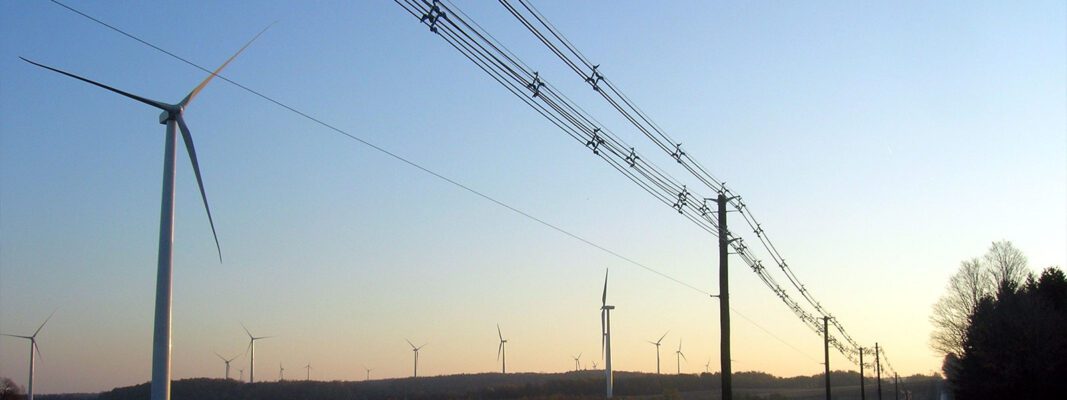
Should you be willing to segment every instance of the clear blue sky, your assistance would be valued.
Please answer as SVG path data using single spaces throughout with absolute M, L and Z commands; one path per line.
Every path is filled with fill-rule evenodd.
M 939 370 L 941 360 L 928 348 L 929 310 L 961 260 L 981 255 L 993 240 L 1010 239 L 1028 255 L 1033 269 L 1067 264 L 1067 10 L 1062 2 L 741 3 L 536 1 L 542 12 L 692 154 L 744 196 L 795 271 L 817 298 L 864 344 L 883 343 L 896 369 L 906 374 Z M 236 354 L 247 344 L 239 322 L 270 339 L 257 344 L 257 378 L 276 379 L 279 362 L 292 371 L 310 361 L 319 379 L 361 379 L 366 364 L 374 377 L 408 376 L 412 357 L 404 339 L 429 343 L 420 356 L 420 375 L 495 371 L 496 322 L 509 338 L 509 370 L 562 371 L 574 365 L 569 356 L 582 351 L 587 363 L 599 354 L 599 291 L 604 267 L 611 267 L 615 363 L 620 370 L 655 370 L 652 341 L 670 328 L 669 348 L 683 338 L 690 373 L 718 358 L 717 303 L 478 198 L 218 80 L 187 110 L 226 261 L 220 266 L 186 157 L 179 156 L 174 295 L 174 377 L 221 376 L 223 366 L 212 353 Z M 158 100 L 176 102 L 204 77 L 204 73 L 44 1 L 0 3 L 0 331 L 29 333 L 56 307 L 60 310 L 41 334 L 37 392 L 96 391 L 148 381 L 163 134 L 156 110 L 30 65 L 16 58 L 24 56 Z M 204 66 L 215 67 L 265 25 L 278 20 L 224 75 L 602 245 L 711 292 L 717 284 L 714 240 L 649 197 L 504 90 L 391 1 L 157 4 L 76 2 L 74 6 Z M 736 259 L 732 279 L 733 307 L 789 345 L 735 315 L 735 370 L 762 370 L 781 375 L 819 373 L 822 343 Z M 549 80 L 665 168 L 673 168 L 495 2 L 463 1 L 458 5 Z M 0 338 L 0 374 L 25 382 L 26 343 Z M 834 368 L 849 367 L 835 354 Z

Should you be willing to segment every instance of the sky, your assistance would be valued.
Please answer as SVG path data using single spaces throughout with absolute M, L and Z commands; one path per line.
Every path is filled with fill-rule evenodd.
M 1063 2 L 724 3 L 677 2 L 535 1 L 542 13 L 692 155 L 741 195 L 808 290 L 864 345 L 879 343 L 900 375 L 938 371 L 941 358 L 929 347 L 930 310 L 961 261 L 982 255 L 993 241 L 1010 240 L 1028 256 L 1032 270 L 1067 265 L 1067 13 Z M 248 346 L 242 323 L 255 334 L 274 337 L 256 343 L 257 379 L 275 380 L 281 363 L 293 378 L 310 362 L 314 379 L 360 379 L 410 376 L 412 356 L 405 338 L 421 345 L 419 375 L 496 372 L 497 323 L 507 339 L 510 371 L 558 372 L 570 369 L 578 352 L 587 367 L 600 356 L 599 310 L 604 271 L 610 269 L 613 362 L 617 370 L 655 371 L 654 347 L 647 343 L 669 330 L 662 352 L 666 372 L 680 340 L 687 358 L 682 372 L 718 371 L 718 302 L 509 211 L 217 79 L 184 113 L 194 138 L 225 262 L 220 263 L 186 155 L 178 158 L 173 288 L 173 378 L 223 375 L 216 352 L 232 357 Z M 222 75 L 606 248 L 708 292 L 718 291 L 716 240 L 643 192 L 507 92 L 393 2 L 196 2 L 71 2 L 72 6 L 208 68 L 215 68 L 266 25 L 278 21 Z M 36 393 L 91 392 L 149 381 L 163 130 L 150 107 L 24 63 L 20 55 L 157 100 L 176 103 L 206 76 L 203 72 L 55 5 L 37 1 L 0 4 L 0 332 L 29 335 L 53 310 L 58 310 L 39 336 Z M 822 342 L 735 257 L 730 270 L 734 370 L 759 370 L 786 376 L 821 373 Z M 496 2 L 456 1 L 458 6 L 554 85 L 682 182 L 693 180 L 613 111 Z M 0 374 L 24 384 L 28 362 L 26 341 L 0 338 Z M 834 352 L 833 369 L 856 369 Z M 248 372 L 248 358 L 240 357 L 230 373 Z

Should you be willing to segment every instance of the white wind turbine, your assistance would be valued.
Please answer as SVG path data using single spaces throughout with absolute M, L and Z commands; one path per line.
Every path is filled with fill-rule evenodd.
M 279 382 L 284 381 L 284 370 L 285 370 L 282 364 L 280 362 L 279 365 Z
M 254 360 L 255 350 L 254 345 L 256 340 L 271 338 L 272 336 L 254 337 L 246 327 L 242 323 L 241 326 L 246 332 L 250 340 L 249 345 L 247 349 L 249 351 L 250 359 L 250 375 L 249 383 L 254 383 Z
M 35 366 L 35 353 L 38 358 L 41 358 L 41 354 L 37 343 L 36 338 L 45 325 L 55 313 L 55 311 L 53 311 L 31 336 L 27 336 L 4 334 L 1 335 L 17 338 L 26 339 L 30 341 L 30 351 L 29 372 L 27 400 L 33 400 L 34 396 L 34 389 L 33 389 Z
M 367 368 L 365 365 L 364 368 L 366 372 L 366 376 L 365 380 L 369 381 L 370 377 L 370 373 L 372 370 L 371 368 Z
M 156 293 L 153 338 L 151 400 L 169 400 L 171 380 L 171 352 L 172 250 L 174 235 L 174 198 L 177 132 L 179 130 L 189 156 L 213 234 L 221 263 L 221 251 L 207 199 L 195 150 L 190 132 L 183 118 L 183 113 L 189 104 L 204 87 L 266 30 L 266 27 L 192 90 L 186 97 L 176 104 L 163 103 L 123 91 L 110 86 L 20 57 L 25 61 L 38 66 L 99 87 L 162 110 L 159 119 L 160 123 L 166 125 L 160 228 L 158 247 Z
M 243 382 L 243 369 L 239 369 L 239 377 L 240 375 L 239 381 Z
M 309 381 L 310 381 L 310 371 L 313 369 L 310 363 L 309 363 L 304 367 L 307 371 L 307 375 L 306 380 Z
M 413 377 L 417 378 L 418 354 L 419 350 L 425 346 L 426 344 L 420 346 L 416 346 L 412 344 L 409 340 L 405 339 L 405 340 L 411 347 L 414 354 L 414 362 Z
M 678 348 L 676 352 L 677 366 L 677 373 L 680 374 L 680 362 L 682 359 L 686 359 L 684 354 L 681 350 L 681 348 L 682 342 L 680 338 Z
M 660 346 L 662 341 L 669 332 L 669 330 L 663 334 L 659 340 L 655 341 L 648 341 L 649 343 L 654 345 L 656 348 L 657 373 L 660 374 Z
M 228 380 L 230 379 L 229 372 L 230 374 L 230 363 L 237 358 L 244 354 L 242 353 L 237 355 L 229 359 L 226 358 L 219 354 L 220 353 L 215 352 L 216 356 L 220 358 L 225 364 L 225 379 Z
M 616 307 L 606 303 L 608 277 L 608 271 L 606 268 L 604 287 L 602 297 L 601 317 L 602 327 L 602 352 L 605 362 L 606 386 L 606 398 L 612 398 L 613 388 L 613 378 L 611 360 L 610 316 L 610 311 Z
M 572 356 L 572 358 L 575 362 L 575 371 L 579 371 L 581 369 L 580 360 L 582 353 L 580 353 L 576 356 Z
M 502 373 L 506 375 L 506 352 L 505 345 L 508 341 L 502 337 L 502 334 L 498 323 L 497 325 L 498 333 L 499 341 L 500 339 L 498 350 L 498 360 L 502 361 Z

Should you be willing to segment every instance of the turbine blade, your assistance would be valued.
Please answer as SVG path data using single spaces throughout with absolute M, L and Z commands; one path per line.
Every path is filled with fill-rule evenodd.
M 497 325 L 498 335 L 501 341 L 502 340 L 503 340 L 502 334 L 498 323 Z
M 216 245 L 219 257 L 220 264 L 222 261 L 221 249 L 215 228 L 213 223 L 213 219 L 206 195 L 198 162 L 191 134 L 183 118 L 179 113 L 177 120 L 185 146 L 189 155 L 193 170 L 196 179 L 209 221 Z
M 250 338 L 253 338 L 252 334 L 250 332 L 247 328 L 247 327 L 243 325 L 243 321 L 242 323 L 240 323 L 240 324 L 246 333 Z
M 657 342 L 658 345 L 665 337 L 669 332 L 669 329 L 667 332 L 666 331 Z
M 36 336 L 43 328 L 56 312 L 59 309 L 57 309 L 52 312 L 33 334 L 32 337 L 36 337 Z
M 687 361 L 687 359 L 684 354 L 684 353 L 679 352 L 679 354 L 682 358 L 682 359 Z
M 602 305 L 606 305 L 607 286 L 608 280 L 608 271 L 606 268 L 605 273 L 605 278 L 603 291 L 602 298 Z
M 33 339 L 32 337 L 26 336 L 15 335 L 7 334 L 0 334 L 0 335 L 5 336 L 18 338 L 29 339 Z
M 105 89 L 132 99 L 160 109 L 164 111 L 171 111 L 174 107 L 163 103 L 152 100 L 126 92 L 121 90 L 86 78 L 35 62 L 20 56 L 19 58 L 27 62 L 42 68 L 44 68 Z
M 223 361 L 228 363 L 231 360 L 228 360 L 224 357 L 219 354 L 220 353 L 214 352 L 215 355 L 219 358 L 223 360 Z
M 227 60 L 206 78 L 185 97 L 178 105 L 184 109 L 199 92 L 231 62 L 239 55 L 266 31 L 275 23 L 272 23 L 257 34 Z
M 503 342 L 501 342 L 498 347 L 497 361 L 501 360 L 500 359 L 500 356 L 504 345 Z
M 38 346 L 35 340 L 32 340 L 31 343 L 33 348 L 36 352 L 38 358 L 43 360 L 43 356 L 40 351 Z
M 414 349 L 417 347 L 413 345 L 409 340 L 405 338 L 405 340 L 409 345 L 410 346 Z

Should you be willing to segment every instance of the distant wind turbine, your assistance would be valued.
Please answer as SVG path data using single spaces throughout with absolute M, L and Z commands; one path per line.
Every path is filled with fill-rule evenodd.
M 309 381 L 310 381 L 310 371 L 313 369 L 310 363 L 308 363 L 305 367 L 307 370 L 307 376 L 306 380 Z
M 220 261 L 222 261 L 221 249 L 208 203 L 191 134 L 183 118 L 183 113 L 190 103 L 203 88 L 267 29 L 267 27 L 253 38 L 191 91 L 186 97 L 176 104 L 164 103 L 129 93 L 104 84 L 20 57 L 25 61 L 32 64 L 99 87 L 162 110 L 158 121 L 166 126 L 166 131 L 159 242 L 158 247 L 156 292 L 153 340 L 151 394 L 151 400 L 169 400 L 171 380 L 171 356 L 172 246 L 174 239 L 174 199 L 177 131 L 179 130 L 190 159 L 216 244 Z
M 279 381 L 284 381 L 284 370 L 285 370 L 282 364 L 280 362 L 279 365 Z
M 368 369 L 365 365 L 364 368 L 366 371 L 366 376 L 365 380 L 369 381 L 370 377 L 370 372 L 373 370 L 369 368 Z
M 592 369 L 594 370 L 598 367 L 598 363 L 595 361 L 590 362 L 592 363 Z
M 30 340 L 30 350 L 29 373 L 27 397 L 25 398 L 28 400 L 33 400 L 34 396 L 34 389 L 33 387 L 35 371 L 35 351 L 38 358 L 42 357 L 37 343 L 36 338 L 45 325 L 55 313 L 55 311 L 53 311 L 31 336 L 27 336 L 4 334 L 0 334 L 0 335 Z
M 656 350 L 657 371 L 656 369 L 657 374 L 660 374 L 660 346 L 662 341 L 669 332 L 669 330 L 663 334 L 659 340 L 655 341 L 647 341 L 654 345 Z
M 246 327 L 245 327 L 242 322 L 241 326 L 246 332 L 250 340 L 249 345 L 247 349 L 249 351 L 250 359 L 250 377 L 249 382 L 254 384 L 254 369 L 255 341 L 258 340 L 265 339 L 273 337 L 273 336 L 254 337 Z
M 581 369 L 580 360 L 582 353 L 580 353 L 576 356 L 572 356 L 572 357 L 575 362 L 575 371 L 579 371 Z
M 243 376 L 243 369 L 239 369 L 239 377 L 240 375 L 239 381 L 243 382 L 244 381 Z
M 711 360 L 709 359 L 707 363 L 705 365 L 705 371 L 706 373 L 710 373 L 710 364 Z
M 606 268 L 604 286 L 602 297 L 601 317 L 602 327 L 602 355 L 605 360 L 606 388 L 606 398 L 612 398 L 613 388 L 613 378 L 611 360 L 610 316 L 610 311 L 616 307 L 612 305 L 608 305 L 606 301 L 607 295 L 608 271 Z
M 420 346 L 416 346 L 412 344 L 409 340 L 405 339 L 406 342 L 411 346 L 414 353 L 414 362 L 413 377 L 417 378 L 418 354 L 419 350 L 425 346 L 426 344 Z
M 497 325 L 498 333 L 499 341 L 500 339 L 498 350 L 498 360 L 502 361 L 502 373 L 506 375 L 506 352 L 505 345 L 508 341 L 502 337 L 502 334 L 498 323 Z
M 220 353 L 215 352 L 216 356 L 220 358 L 225 364 L 225 379 L 228 380 L 230 379 L 229 373 L 230 371 L 230 363 L 234 360 L 244 354 L 239 354 L 229 359 L 226 358 L 219 354 Z
M 677 366 L 678 372 L 677 372 L 680 376 L 680 362 L 683 358 L 687 360 L 684 354 L 681 350 L 681 348 L 682 342 L 680 338 L 679 343 L 678 349 L 676 352 Z

